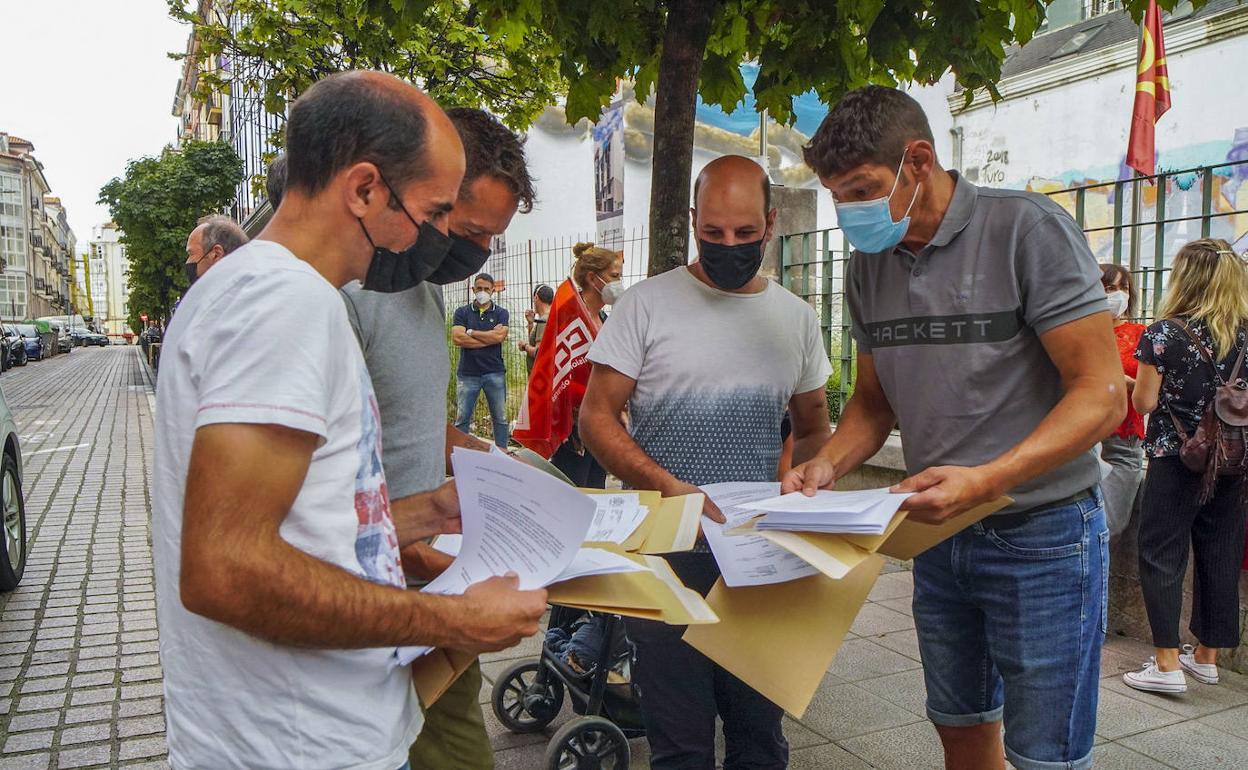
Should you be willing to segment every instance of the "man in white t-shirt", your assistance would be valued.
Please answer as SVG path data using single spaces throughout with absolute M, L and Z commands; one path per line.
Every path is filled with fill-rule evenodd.
M 451 484 L 391 506 L 384 477 L 376 398 L 337 289 L 355 278 L 383 292 L 415 287 L 441 263 L 447 251 L 446 221 L 464 172 L 464 155 L 455 130 L 437 105 L 412 86 L 382 73 L 349 72 L 321 80 L 294 103 L 287 125 L 288 183 L 282 205 L 260 236 L 194 284 L 169 330 L 158 388 L 153 536 L 170 761 L 177 768 L 295 768 L 394 770 L 403 767 L 422 720 L 408 668 L 396 666 L 395 646 L 423 644 L 477 651 L 502 649 L 537 631 L 545 592 L 517 592 L 514 578 L 496 578 L 474 586 L 463 597 L 441 597 L 406 591 L 398 550 L 421 537 L 458 529 L 458 500 Z
M 825 389 L 831 369 L 813 309 L 782 287 L 757 275 L 775 220 L 767 174 L 749 158 L 730 156 L 715 160 L 703 170 L 694 188 L 693 222 L 700 260 L 635 285 L 618 301 L 590 351 L 593 370 L 580 414 L 580 436 L 601 464 L 631 487 L 658 490 L 669 496 L 697 491 L 696 486 L 725 481 L 776 481 L 782 444 L 780 429 L 786 408 L 792 413 L 795 463 L 809 459 L 830 436 Z M 781 728 L 782 709 L 682 641 L 683 627 L 629 619 L 628 634 L 637 649 L 633 680 L 638 684 L 654 770 L 716 767 L 714 731 L 717 713 L 723 719 L 726 743 L 725 770 L 777 770 L 787 765 L 788 747 Z M 668 555 L 667 560 L 686 584 L 705 595 L 720 574 L 713 557 L 701 539 L 694 553 Z M 708 501 L 706 515 L 720 522 L 723 515 Z M 620 418 L 627 406 L 631 436 Z

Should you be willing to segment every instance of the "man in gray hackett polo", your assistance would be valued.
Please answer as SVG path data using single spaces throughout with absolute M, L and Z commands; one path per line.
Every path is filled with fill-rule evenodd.
M 1082 233 L 1066 212 L 1043 195 L 978 187 L 937 163 L 930 127 L 917 102 L 898 90 L 873 86 L 849 93 L 828 115 L 804 155 L 834 197 L 840 227 L 856 250 L 849 265 L 846 289 L 859 351 L 856 387 L 832 438 L 817 457 L 786 476 L 784 492 L 828 487 L 876 453 L 894 426 L 900 427 L 909 477 L 895 490 L 916 493 L 906 504 L 914 518 L 937 523 L 1005 493 L 1014 504 L 922 554 L 914 562 L 914 615 L 925 672 L 928 714 L 941 736 L 948 768 L 1004 768 L 1005 754 L 1021 770 L 1089 767 L 1094 736 L 1100 651 L 1103 642 L 1108 539 L 1093 445 L 1115 428 L 1125 412 L 1125 391 L 1099 271 Z

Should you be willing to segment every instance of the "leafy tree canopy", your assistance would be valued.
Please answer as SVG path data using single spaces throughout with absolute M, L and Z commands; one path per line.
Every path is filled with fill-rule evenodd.
M 561 75 L 567 82 L 567 120 L 596 119 L 613 95 L 619 78 L 633 78 L 639 101 L 656 92 L 656 127 L 651 196 L 651 274 L 683 264 L 687 246 L 686 216 L 696 96 L 731 112 L 747 92 L 738 64 L 756 60 L 760 72 L 752 90 L 758 106 L 782 123 L 794 121 L 793 98 L 813 89 L 825 103 L 833 104 L 847 91 L 867 84 L 934 83 L 950 70 L 970 98 L 977 88 L 993 93 L 1009 46 L 1028 42 L 1041 26 L 1049 0 L 613 0 L 607 3 L 578 0 L 474 0 L 488 30 L 510 41 L 521 40 L 530 30 L 541 29 L 553 42 Z M 375 13 L 386 18 L 409 19 L 420 3 L 400 0 L 368 0 Z M 1149 0 L 1126 0 L 1126 5 L 1139 19 Z M 1179 0 L 1159 0 L 1162 7 L 1172 8 Z
M 168 146 L 159 156 L 142 158 L 128 163 L 124 175 L 108 182 L 100 191 L 99 202 L 109 207 L 111 217 L 122 232 L 121 240 L 126 246 L 130 267 L 128 279 L 130 322 L 131 329 L 140 329 L 139 315 L 144 312 L 151 318 L 167 318 L 174 299 L 187 289 L 183 269 L 186 239 L 200 217 L 220 210 L 233 200 L 237 186 L 243 180 L 243 164 L 232 148 L 223 142 L 187 141 L 179 150 Z
M 542 29 L 558 50 L 560 73 L 568 82 L 567 116 L 570 123 L 585 117 L 594 121 L 613 95 L 618 77 L 635 79 L 638 100 L 649 96 L 658 78 L 660 57 L 670 11 L 677 6 L 696 6 L 712 19 L 698 89 L 703 100 L 731 112 L 747 92 L 738 64 L 757 60 L 761 71 L 752 91 L 759 107 L 781 123 L 793 121 L 792 99 L 812 89 L 829 105 L 847 91 L 867 84 L 934 83 L 950 70 L 965 89 L 995 89 L 1008 46 L 1027 43 L 1042 25 L 1049 0 L 619 0 L 610 3 L 579 0 L 474 0 L 488 30 L 509 41 L 522 40 L 530 29 Z M 409 20 L 423 3 L 398 0 L 368 0 L 375 13 L 385 18 Z M 1137 20 L 1147 8 L 1149 0 L 1124 0 Z M 1181 0 L 1159 0 L 1164 9 L 1173 8 Z
M 284 117 L 288 103 L 325 75 L 348 69 L 371 69 L 391 72 L 422 87 L 443 106 L 478 106 L 489 110 L 513 128 L 527 127 L 563 90 L 548 36 L 540 25 L 509 33 L 502 30 L 487 34 L 475 5 L 457 0 L 386 0 L 382 14 L 368 0 L 233 0 L 229 17 L 199 18 L 196 2 L 188 9 L 184 0 L 168 0 L 172 16 L 193 25 L 200 45 L 193 55 L 201 66 L 196 95 L 205 100 L 215 91 L 229 90 L 231 81 L 245 90 L 262 95 L 266 111 Z M 223 67 L 205 66 L 219 57 Z M 392 13 L 395 6 L 403 6 L 403 14 Z

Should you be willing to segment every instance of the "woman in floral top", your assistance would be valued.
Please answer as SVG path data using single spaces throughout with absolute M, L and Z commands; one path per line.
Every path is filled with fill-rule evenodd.
M 1107 524 L 1111 536 L 1118 536 L 1128 526 L 1136 496 L 1143 477 L 1143 442 L 1145 434 L 1143 417 L 1133 409 L 1128 399 L 1127 416 L 1112 436 L 1103 440 L 1101 446 L 1101 458 L 1111 468 L 1102 483 L 1105 498 Z M 1129 394 L 1133 389 L 1137 372 L 1135 353 L 1145 326 L 1128 320 L 1135 315 L 1136 295 L 1130 272 L 1122 266 L 1103 263 L 1101 281 L 1106 293 L 1108 302 L 1115 319 L 1115 334 Z
M 1228 379 L 1245 340 L 1245 325 L 1248 321 L 1248 267 L 1225 241 L 1206 239 L 1187 244 L 1176 255 L 1159 321 L 1147 328 L 1135 353 L 1140 365 L 1132 398 L 1136 410 L 1146 414 L 1157 411 L 1149 420 L 1145 448 L 1150 458 L 1140 515 L 1138 571 L 1157 655 L 1139 671 L 1124 674 L 1124 682 L 1135 689 L 1171 693 L 1187 691 L 1185 671 L 1203 683 L 1218 683 L 1217 649 L 1237 647 L 1240 639 L 1238 581 L 1245 533 L 1244 476 L 1220 476 L 1211 499 L 1201 503 L 1202 474 L 1189 470 L 1178 457 L 1183 434 L 1190 436 L 1214 395 L 1217 379 L 1201 348 L 1216 362 L 1220 379 Z M 1194 602 L 1190 630 L 1200 644 L 1180 647 L 1179 624 L 1189 545 L 1195 561 Z

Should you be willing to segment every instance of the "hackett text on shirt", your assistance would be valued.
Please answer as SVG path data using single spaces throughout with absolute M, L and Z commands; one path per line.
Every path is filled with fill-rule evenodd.
M 1014 338 L 1024 327 L 1020 309 L 996 313 L 978 313 L 904 318 L 865 324 L 866 329 L 872 339 L 873 347 L 888 347 L 927 344 L 966 344 L 1004 342 Z

